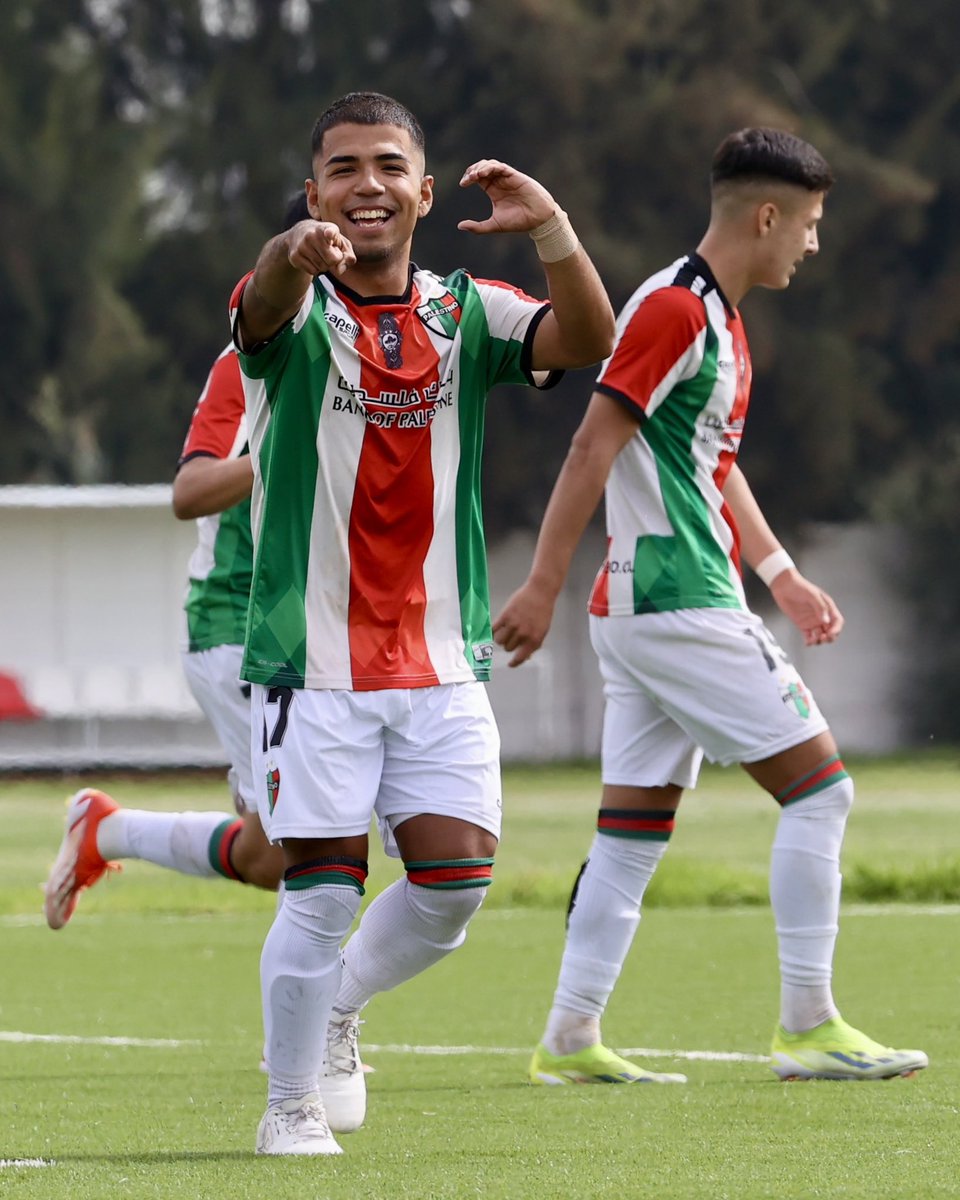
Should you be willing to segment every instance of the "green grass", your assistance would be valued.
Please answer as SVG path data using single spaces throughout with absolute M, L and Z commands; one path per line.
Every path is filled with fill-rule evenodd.
M 847 901 L 960 902 L 960 808 L 957 804 L 958 756 L 929 754 L 909 759 L 868 760 L 849 763 L 858 789 L 844 850 L 844 894 Z M 777 817 L 775 805 L 739 770 L 706 769 L 699 787 L 684 796 L 670 850 L 647 895 L 650 906 L 766 904 L 768 855 Z M 594 763 L 568 767 L 509 768 L 504 774 L 505 822 L 489 907 L 556 906 L 565 904 L 578 866 L 590 845 L 599 799 L 598 769 Z M 61 837 L 64 798 L 84 781 L 69 777 L 0 780 L 0 795 L 6 835 L 0 847 L 0 913 L 37 912 L 39 887 Z M 173 890 L 168 873 L 144 864 L 129 863 L 120 879 L 111 878 L 83 900 L 86 912 L 138 912 L 144 906 L 164 912 L 262 911 L 265 897 L 247 889 L 216 887 L 205 881 L 180 880 Z M 221 777 L 207 775 L 105 778 L 96 781 L 123 804 L 157 809 L 224 808 L 228 796 Z M 372 895 L 398 875 L 398 863 L 384 858 L 372 838 L 369 889 Z
M 260 1160 L 251 1151 L 264 1102 L 257 960 L 273 907 L 272 897 L 223 882 L 193 881 L 137 863 L 88 893 L 70 927 L 54 935 L 38 920 L 39 884 L 60 837 L 63 798 L 76 781 L 10 780 L 0 784 L 2 898 L 0 922 L 0 1159 L 52 1159 L 53 1167 L 0 1167 L 0 1197 L 21 1200 L 261 1200 L 420 1200 L 672 1197 L 747 1200 L 762 1197 L 922 1198 L 960 1195 L 956 1097 L 960 1086 L 960 1028 L 956 1020 L 960 910 L 859 904 L 843 914 L 835 990 L 846 1017 L 880 1039 L 928 1050 L 932 1068 L 912 1080 L 871 1085 L 779 1084 L 763 1061 L 776 1012 L 775 946 L 770 912 L 758 904 L 729 905 L 733 896 L 760 897 L 775 812 L 736 772 L 711 772 L 685 803 L 660 885 L 660 903 L 647 911 L 605 1021 L 606 1041 L 619 1048 L 652 1048 L 651 1066 L 688 1073 L 687 1087 L 538 1089 L 526 1085 L 523 1071 L 549 1005 L 563 939 L 562 905 L 590 834 L 597 798 L 596 770 L 585 768 L 508 771 L 505 835 L 494 887 L 462 950 L 367 1009 L 364 1040 L 372 1064 L 368 1121 L 336 1161 Z M 845 854 L 845 877 L 869 870 L 902 897 L 955 868 L 960 829 L 954 764 L 933 760 L 854 764 L 859 793 Z M 216 779 L 173 776 L 100 781 L 126 803 L 146 807 L 219 807 L 226 791 Z M 149 1047 L 95 1044 L 107 1036 L 187 1043 Z M 73 1036 L 77 1042 L 13 1042 L 2 1033 Z M 373 855 L 373 876 L 382 885 L 398 868 Z M 742 1055 L 733 1062 L 681 1057 L 700 1050 Z M 461 1048 L 443 1056 L 401 1049 L 416 1046 Z

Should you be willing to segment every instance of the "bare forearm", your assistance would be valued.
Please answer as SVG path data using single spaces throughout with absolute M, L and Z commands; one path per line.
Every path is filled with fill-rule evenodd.
M 539 533 L 528 581 L 554 600 L 563 587 L 577 546 L 602 496 L 610 463 L 592 452 L 590 447 L 581 445 L 575 438 L 552 492 Z
M 173 511 L 178 519 L 186 520 L 221 512 L 250 497 L 253 477 L 252 464 L 249 456 L 223 460 L 202 455 L 185 463 L 175 478 L 173 486 Z
M 752 568 L 773 552 L 781 548 L 781 544 L 766 520 L 740 468 L 735 464 L 729 473 L 723 489 L 724 499 L 731 510 L 739 528 L 743 558 Z
M 252 276 L 244 290 L 240 310 L 239 328 L 244 345 L 251 346 L 271 336 L 298 310 L 312 278 L 307 272 L 292 265 L 289 259 L 288 232 L 272 238 L 262 249 Z
M 591 260 L 582 247 L 578 246 L 573 254 L 557 262 L 542 264 L 546 275 L 553 316 L 556 321 L 558 336 L 558 356 L 564 360 L 548 364 L 553 367 L 582 367 L 601 361 L 611 352 L 615 333 L 615 315 L 603 284 Z

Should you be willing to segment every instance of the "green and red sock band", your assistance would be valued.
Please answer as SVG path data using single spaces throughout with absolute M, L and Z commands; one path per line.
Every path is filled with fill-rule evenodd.
M 817 793 L 848 777 L 839 755 L 835 755 L 826 760 L 812 771 L 801 777 L 776 794 L 775 798 L 782 808 L 788 805 Z
M 243 827 L 243 820 L 239 818 L 226 818 L 214 831 L 208 844 L 208 856 L 210 864 L 214 871 L 229 879 L 242 882 L 241 876 L 235 870 L 231 862 L 230 855 L 233 844 Z
M 368 871 L 367 861 L 345 856 L 330 856 L 303 863 L 285 870 L 284 875 L 284 886 L 289 891 L 304 890 L 323 885 L 352 886 L 362 895 L 365 891 L 364 884 Z
M 598 832 L 615 837 L 659 841 L 668 841 L 674 829 L 676 813 L 672 810 L 632 810 L 608 808 L 600 808 L 597 825 Z
M 459 889 L 489 886 L 492 881 L 493 858 L 442 860 L 404 863 L 409 883 L 432 889 Z

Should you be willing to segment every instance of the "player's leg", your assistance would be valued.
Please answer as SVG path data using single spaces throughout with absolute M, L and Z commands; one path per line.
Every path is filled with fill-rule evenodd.
M 741 610 L 713 610 L 660 615 L 665 650 L 683 664 L 679 686 L 665 676 L 660 685 L 668 702 L 683 706 L 685 725 L 711 759 L 723 763 L 740 763 L 782 806 L 771 858 L 771 901 L 776 922 L 782 982 L 782 1024 L 774 1048 L 774 1069 L 784 1077 L 803 1074 L 843 1078 L 878 1078 L 907 1073 L 927 1064 L 921 1052 L 889 1051 L 840 1021 L 831 991 L 832 964 L 838 924 L 840 892 L 839 856 L 854 789 L 824 718 L 792 663 L 756 615 Z M 795 1050 L 782 1062 L 776 1056 L 787 1043 Z
M 119 869 L 118 859 L 137 858 L 186 874 L 198 876 L 237 878 L 230 865 L 231 846 L 244 825 L 240 818 L 217 812 L 191 812 L 169 813 L 125 809 L 103 791 L 85 787 L 69 799 L 64 836 L 44 888 L 46 920 L 52 929 L 62 928 L 72 917 L 82 892 L 100 880 L 109 869 Z
M 229 778 L 238 815 L 207 811 L 157 812 L 124 808 L 104 792 L 84 787 L 68 801 L 65 833 L 45 887 L 45 912 L 50 928 L 59 929 L 70 920 L 82 892 L 94 884 L 121 859 L 136 858 L 185 874 L 204 877 L 223 877 L 275 890 L 283 870 L 281 852 L 267 841 L 257 818 L 249 750 L 250 722 L 249 687 L 239 680 L 241 646 L 224 645 L 182 656 L 184 672 L 193 693 L 214 728 L 230 762 Z
M 406 873 L 377 896 L 365 911 L 358 928 L 344 949 L 344 973 L 335 1008 L 343 1014 L 358 1013 L 374 995 L 398 986 L 440 960 L 465 942 L 467 925 L 480 906 L 491 879 L 497 839 L 489 830 L 445 815 L 421 814 L 403 821 L 395 830 Z
M 927 1065 L 927 1057 L 922 1051 L 890 1049 L 843 1022 L 831 991 L 833 960 L 838 928 L 841 883 L 840 856 L 846 821 L 853 799 L 853 784 L 842 763 L 833 736 L 827 731 L 768 758 L 743 765 L 745 770 L 779 802 L 781 814 L 771 853 L 770 894 L 777 930 L 781 983 L 780 1019 L 772 1050 L 773 1070 L 782 1078 L 876 1079 L 911 1074 Z
M 221 847 L 220 864 L 224 874 L 239 881 L 270 890 L 278 888 L 284 868 L 282 851 L 267 840 L 257 813 L 257 802 L 250 750 L 250 704 L 251 686 L 240 679 L 243 647 L 225 643 L 207 650 L 183 654 L 182 659 L 184 672 L 195 698 L 207 717 L 227 755 L 230 766 L 228 777 L 236 809 L 243 822 L 233 834 L 226 854 Z
M 382 715 L 375 710 L 379 695 L 253 686 L 251 746 L 257 776 L 263 779 L 260 815 L 271 839 L 282 844 L 285 864 L 283 895 L 261 955 L 261 980 L 269 1102 L 257 1134 L 257 1151 L 266 1154 L 332 1154 L 340 1150 L 329 1129 L 321 1096 L 320 1077 L 327 1027 L 341 972 L 340 947 L 360 907 L 367 870 L 367 835 L 382 763 Z
M 571 895 L 564 948 L 556 989 L 544 1033 L 528 1069 L 531 1082 L 548 1084 L 591 1083 L 682 1082 L 685 1076 L 657 1073 L 617 1055 L 602 1044 L 600 1023 L 639 924 L 643 894 L 668 846 L 683 788 L 694 784 L 701 756 L 690 740 L 637 685 L 618 658 L 596 643 L 600 656 L 605 702 L 601 751 L 603 790 L 595 837 Z
M 364 1086 L 356 1040 L 358 1014 L 372 997 L 413 977 L 464 943 L 468 923 L 479 907 L 492 877 L 493 858 L 499 835 L 501 808 L 498 734 L 485 689 L 480 684 L 460 684 L 396 693 L 394 718 L 386 735 L 384 768 L 377 805 L 378 814 L 406 868 L 405 876 L 388 887 L 369 905 L 343 952 L 343 970 L 331 1031 L 339 1020 L 349 1032 L 335 1077 L 322 1080 L 332 1122 L 346 1130 L 362 1112 Z M 331 1037 L 331 1060 L 336 1053 Z
M 374 995 L 409 979 L 464 942 L 467 924 L 480 905 L 492 877 L 493 858 L 499 837 L 502 807 L 498 732 L 486 690 L 481 684 L 467 683 L 396 692 L 393 717 L 385 736 L 385 756 L 376 812 L 391 828 L 407 873 L 372 902 L 344 951 L 344 976 L 335 1009 L 355 1013 Z

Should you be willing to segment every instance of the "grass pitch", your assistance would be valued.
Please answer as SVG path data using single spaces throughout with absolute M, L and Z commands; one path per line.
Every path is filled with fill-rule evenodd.
M 847 1018 L 883 1041 L 927 1049 L 932 1067 L 914 1079 L 874 1084 L 780 1084 L 763 1061 L 777 1010 L 773 920 L 759 899 L 775 814 L 742 775 L 712 772 L 685 803 L 656 898 L 643 921 L 604 1026 L 609 1045 L 640 1050 L 657 1069 L 686 1071 L 686 1087 L 532 1088 L 524 1070 L 549 1005 L 563 939 L 563 900 L 589 839 L 597 799 L 596 768 L 507 772 L 507 819 L 494 885 L 463 949 L 401 989 L 377 998 L 365 1012 L 364 1044 L 373 1065 L 367 1125 L 343 1141 L 345 1155 L 333 1161 L 256 1159 L 251 1148 L 264 1103 L 257 959 L 273 910 L 272 897 L 220 881 L 193 881 L 134 862 L 85 896 L 71 925 L 55 935 L 41 923 L 38 886 L 60 839 L 63 797 L 76 781 L 25 780 L 0 783 L 0 871 L 0 1197 L 29 1200 L 103 1200 L 114 1197 L 228 1200 L 345 1200 L 642 1197 L 946 1197 L 960 1194 L 956 1130 L 960 1045 L 956 1016 L 960 913 L 941 890 L 936 905 L 857 903 L 844 911 L 837 958 L 836 993 Z M 846 878 L 868 868 L 910 900 L 950 881 L 960 829 L 953 763 L 863 763 L 844 861 Z M 170 776 L 150 781 L 102 780 L 122 802 L 143 807 L 220 807 L 226 791 L 217 780 Z M 381 886 L 396 874 L 397 865 L 372 855 L 372 879 Z

